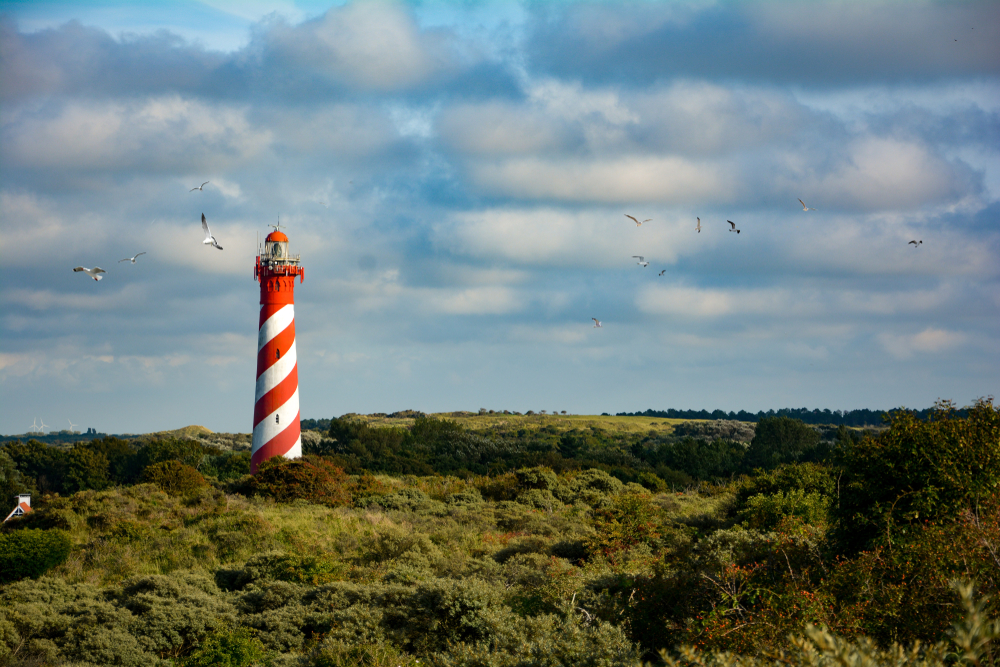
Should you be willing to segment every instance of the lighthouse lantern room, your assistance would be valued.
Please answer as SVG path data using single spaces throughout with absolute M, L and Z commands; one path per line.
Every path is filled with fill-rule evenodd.
M 288 237 L 279 230 L 279 225 L 273 225 L 274 229 L 258 247 L 254 276 L 260 284 L 260 309 L 251 466 L 251 472 L 256 473 L 261 462 L 279 455 L 288 458 L 301 457 L 301 442 L 294 317 L 294 280 L 297 275 L 301 283 L 304 279 L 304 269 L 300 264 L 300 256 L 288 254 Z

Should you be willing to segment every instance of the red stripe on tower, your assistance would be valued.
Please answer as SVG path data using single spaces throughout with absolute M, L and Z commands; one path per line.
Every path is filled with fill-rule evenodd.
M 304 268 L 300 266 L 300 257 L 288 255 L 288 237 L 276 229 L 266 237 L 264 245 L 259 251 L 255 268 L 255 277 L 260 283 L 260 310 L 257 363 L 257 375 L 254 410 L 251 472 L 256 473 L 260 464 L 273 457 L 297 458 L 301 456 L 301 443 L 297 365 L 294 317 L 294 277 L 304 278 Z

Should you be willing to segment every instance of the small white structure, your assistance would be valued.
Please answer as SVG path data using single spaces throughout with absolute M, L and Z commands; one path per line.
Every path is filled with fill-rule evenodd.
M 30 502 L 31 498 L 30 494 L 20 494 L 14 497 L 17 504 L 13 511 L 5 518 L 4 522 L 14 518 L 23 516 L 31 511 L 31 507 Z

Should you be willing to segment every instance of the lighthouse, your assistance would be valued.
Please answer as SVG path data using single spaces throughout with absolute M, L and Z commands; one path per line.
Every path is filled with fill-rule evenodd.
M 253 275 L 260 284 L 260 308 L 256 382 L 251 461 L 251 472 L 255 473 L 262 462 L 276 456 L 296 458 L 301 456 L 301 442 L 294 314 L 294 281 L 297 276 L 304 281 L 304 269 L 300 264 L 300 256 L 288 254 L 288 237 L 279 230 L 280 225 L 272 225 L 274 229 L 259 246 Z

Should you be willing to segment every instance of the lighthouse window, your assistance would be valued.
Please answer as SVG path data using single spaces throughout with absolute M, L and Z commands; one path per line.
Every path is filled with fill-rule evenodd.
M 275 423 L 278 424 L 279 422 L 279 416 L 277 413 L 275 416 Z
M 280 359 L 280 349 L 277 348 L 275 349 L 276 359 Z

